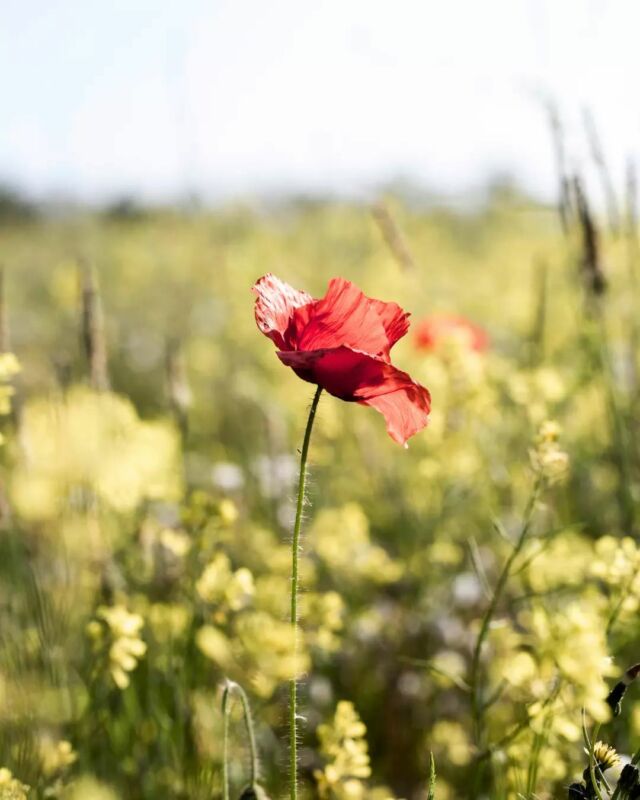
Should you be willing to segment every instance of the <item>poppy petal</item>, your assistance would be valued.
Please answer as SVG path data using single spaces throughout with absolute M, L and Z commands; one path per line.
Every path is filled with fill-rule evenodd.
M 307 351 L 278 351 L 277 355 L 284 364 L 291 367 L 303 379 L 321 386 L 331 394 L 343 400 L 352 401 L 356 400 L 356 393 L 364 387 L 382 386 L 384 382 L 384 367 L 388 365 L 381 359 L 344 346 L 334 348 L 329 348 Z
M 290 351 L 277 353 L 282 362 L 293 369 L 303 379 L 321 386 L 331 394 L 344 400 L 358 402 L 371 406 L 382 413 L 385 418 L 389 435 L 396 441 L 402 444 L 427 424 L 430 407 L 430 396 L 428 390 L 413 381 L 408 375 L 381 358 L 343 346 L 337 348 L 308 351 Z
M 370 299 L 365 296 L 354 284 L 342 278 L 335 278 L 330 281 L 325 297 L 315 302 L 306 325 L 302 330 L 300 325 L 296 324 L 296 329 L 301 330 L 297 343 L 297 349 L 307 351 L 334 348 L 344 346 L 374 355 L 378 355 L 388 352 L 389 342 L 382 318 Z
M 378 314 L 385 329 L 388 341 L 386 352 L 387 358 L 390 348 L 401 338 L 406 334 L 409 328 L 409 313 L 404 311 L 400 306 L 393 302 L 386 302 L 372 299 L 370 302 Z
M 284 349 L 292 347 L 290 331 L 290 326 L 295 311 L 312 303 L 313 299 L 309 294 L 295 289 L 271 273 L 268 273 L 258 280 L 251 290 L 257 295 L 255 306 L 255 316 L 257 325 L 261 332 L 273 340 L 277 347 Z
M 364 405 L 374 408 L 384 416 L 386 423 L 387 431 L 393 440 L 400 444 L 404 445 L 408 439 L 428 424 L 430 408 L 430 395 L 427 389 L 412 381 L 388 393 L 375 396 L 358 402 Z

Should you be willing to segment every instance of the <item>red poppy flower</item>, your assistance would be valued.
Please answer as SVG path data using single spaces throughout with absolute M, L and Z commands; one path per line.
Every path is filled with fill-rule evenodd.
M 325 296 L 317 301 L 306 293 L 294 289 L 272 274 L 267 274 L 254 285 L 253 290 L 256 295 L 255 314 L 258 328 L 276 344 L 278 357 L 302 379 L 318 385 L 337 398 L 373 407 L 385 416 L 388 432 L 395 441 L 402 444 L 427 424 L 430 408 L 430 395 L 427 389 L 416 383 L 406 374 L 391 364 L 390 349 L 409 330 L 408 315 L 398 305 L 368 298 L 352 283 L 342 278 L 332 278 Z
M 456 337 L 466 343 L 469 348 L 477 352 L 481 352 L 487 349 L 489 342 L 487 334 L 483 329 L 461 316 L 449 315 L 434 315 L 423 320 L 418 324 L 415 337 L 417 346 L 422 349 L 434 349 L 444 340 Z

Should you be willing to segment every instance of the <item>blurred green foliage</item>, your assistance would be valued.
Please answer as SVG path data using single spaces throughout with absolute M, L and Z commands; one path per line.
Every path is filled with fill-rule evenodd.
M 577 229 L 564 236 L 551 210 L 499 192 L 476 211 L 412 210 L 389 198 L 386 208 L 392 235 L 364 206 L 330 203 L 258 211 L 240 207 L 209 213 L 115 214 L 17 223 L 3 231 L 5 322 L 22 372 L 5 369 L 4 386 L 15 388 L 11 412 L 3 417 L 0 565 L 0 796 L 42 798 L 209 798 L 221 796 L 222 722 L 220 699 L 225 677 L 238 682 L 251 697 L 261 758 L 261 781 L 272 798 L 286 791 L 286 681 L 293 672 L 288 622 L 289 547 L 299 444 L 313 389 L 284 367 L 254 325 L 250 286 L 267 271 L 319 297 L 333 275 L 352 279 L 370 296 L 396 301 L 419 319 L 440 312 L 465 315 L 489 332 L 489 350 L 475 353 L 454 337 L 429 352 L 418 350 L 411 333 L 394 350 L 394 361 L 433 392 L 432 423 L 403 450 L 388 438 L 379 414 L 323 395 L 311 449 L 311 484 L 301 567 L 303 653 L 301 783 L 306 797 L 427 797 L 432 750 L 438 769 L 436 797 L 555 798 L 583 771 L 580 709 L 605 722 L 606 679 L 624 671 L 637 645 L 640 569 L 637 535 L 640 456 L 636 231 L 601 238 L 608 290 L 594 298 L 581 275 L 582 243 Z M 505 580 L 473 675 L 474 647 L 498 577 L 514 546 L 541 463 L 563 478 L 544 490 L 533 508 L 531 531 Z M 240 720 L 233 718 L 230 772 L 233 796 L 239 796 L 249 768 Z M 640 734 L 640 715 L 630 702 L 610 738 L 628 753 Z M 88 265 L 97 277 L 102 314 L 81 305 Z M 111 390 L 99 391 L 89 384 L 96 353 L 106 355 Z M 567 463 L 545 444 L 557 438 Z M 474 718 L 472 693 L 478 696 L 481 720 Z

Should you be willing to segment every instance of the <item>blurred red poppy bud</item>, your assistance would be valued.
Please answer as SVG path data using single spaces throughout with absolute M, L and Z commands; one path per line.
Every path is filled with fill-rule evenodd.
M 483 352 L 488 348 L 489 340 L 485 330 L 461 316 L 449 315 L 434 315 L 424 319 L 417 325 L 415 337 L 415 341 L 418 348 L 428 350 L 436 349 L 442 342 L 452 339 L 458 340 L 465 344 L 468 348 L 477 352 Z

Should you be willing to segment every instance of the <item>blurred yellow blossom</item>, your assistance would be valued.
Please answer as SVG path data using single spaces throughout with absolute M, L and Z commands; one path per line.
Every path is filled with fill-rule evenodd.
M 96 613 L 97 618 L 103 621 L 107 624 L 109 669 L 112 679 L 120 689 L 125 689 L 130 683 L 129 673 L 136 669 L 139 660 L 146 652 L 147 646 L 139 635 L 144 625 L 144 620 L 140 615 L 131 613 L 122 605 L 110 606 L 101 606 Z M 93 626 L 89 632 L 100 643 L 102 636 L 102 629 Z
M 189 606 L 176 603 L 152 603 L 148 612 L 148 624 L 156 640 L 162 643 L 166 643 L 183 635 L 186 631 L 192 617 L 192 612 Z
M 199 629 L 196 635 L 196 642 L 199 648 L 205 655 L 225 670 L 229 667 L 233 659 L 231 645 L 227 638 L 222 632 L 211 625 L 206 625 Z
M 118 795 L 109 787 L 105 784 L 89 776 L 80 778 L 72 783 L 64 792 L 62 796 L 64 800 L 119 800 Z
M 429 748 L 435 753 L 441 753 L 443 758 L 456 766 L 464 766 L 470 762 L 472 755 L 472 749 L 467 732 L 462 724 L 449 720 L 440 720 L 434 724 L 428 740 Z
M 255 591 L 252 573 L 246 568 L 242 567 L 235 571 L 232 571 L 229 559 L 224 553 L 218 553 L 206 567 L 196 584 L 196 590 L 201 599 L 212 604 L 224 602 L 232 610 L 236 611 L 248 605 Z
M 256 611 L 241 615 L 236 623 L 237 643 L 238 650 L 243 654 L 251 685 L 255 692 L 262 696 L 269 696 L 279 683 L 295 677 L 300 677 L 308 670 L 310 662 L 308 653 L 301 646 L 294 655 L 294 632 L 290 623 L 275 619 L 262 611 Z
M 0 800 L 27 800 L 30 787 L 17 780 L 8 769 L 4 767 L 0 769 Z
M 338 509 L 324 509 L 318 514 L 313 523 L 310 538 L 319 557 L 325 561 L 337 578 L 350 581 L 362 579 L 384 584 L 398 580 L 402 573 L 402 566 L 391 559 L 381 547 L 373 544 L 370 539 L 368 519 L 360 506 L 355 503 L 349 503 Z
M 118 395 L 76 387 L 62 399 L 32 399 L 25 405 L 21 417 L 20 439 L 22 446 L 22 460 L 14 476 L 12 488 L 14 503 L 25 518 L 41 519 L 60 513 L 72 500 L 72 489 L 84 487 L 91 490 L 108 505 L 121 512 L 133 511 L 143 499 L 176 499 L 180 492 L 180 475 L 178 467 L 178 439 L 173 426 L 165 422 L 148 422 L 140 420 L 131 402 Z
M 159 538 L 161 545 L 173 555 L 178 558 L 184 557 L 190 550 L 192 543 L 190 537 L 182 531 L 169 528 L 164 528 L 160 533 Z
M 331 591 L 324 593 L 306 593 L 300 598 L 301 616 L 306 639 L 308 643 L 328 652 L 335 650 L 339 647 L 340 641 L 335 634 L 343 628 L 343 619 L 346 611 L 345 604 L 341 596 L 337 592 Z
M 218 510 L 221 518 L 225 524 L 230 525 L 236 521 L 238 517 L 238 509 L 234 502 L 230 498 L 226 498 L 219 502 Z
M 556 483 L 565 478 L 568 470 L 569 462 L 569 456 L 559 445 L 560 427 L 555 421 L 546 420 L 540 427 L 536 439 L 535 446 L 531 451 L 531 460 L 535 471 L 549 483 Z
M 38 741 L 38 746 L 41 765 L 44 775 L 51 777 L 64 771 L 77 761 L 77 754 L 74 750 L 72 745 L 69 741 L 65 740 L 56 739 L 49 735 L 42 735 Z
M 526 555 L 526 578 L 531 590 L 540 593 L 562 587 L 581 585 L 594 567 L 594 559 L 593 542 L 587 537 L 575 531 L 567 530 L 542 543 L 535 539 Z
M 335 798 L 339 800 L 365 798 L 367 790 L 362 781 L 370 777 L 371 771 L 366 738 L 366 727 L 361 721 L 352 703 L 347 701 L 339 701 L 332 723 L 319 725 L 317 732 L 321 753 L 327 761 L 323 769 L 313 772 L 318 785 L 318 792 L 321 798 Z
M 561 695 L 565 708 L 573 707 L 575 716 L 584 707 L 594 720 L 604 722 L 610 718 L 610 710 L 604 699 L 608 693 L 605 678 L 615 673 L 608 651 L 605 632 L 606 620 L 602 615 L 603 603 L 596 595 L 564 605 L 562 613 L 547 610 L 540 606 L 520 615 L 520 620 L 529 630 L 527 637 L 538 664 L 538 675 L 541 679 L 551 681 L 557 673 L 563 680 Z

